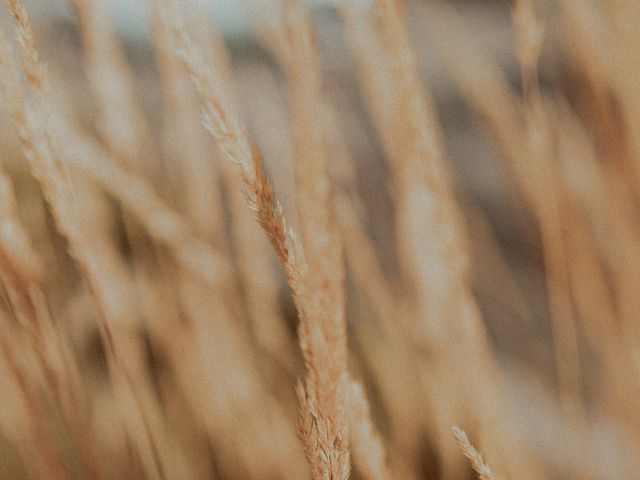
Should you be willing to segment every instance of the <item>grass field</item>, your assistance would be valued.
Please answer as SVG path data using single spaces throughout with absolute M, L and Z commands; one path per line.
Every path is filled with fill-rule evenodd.
M 7 0 L 0 19 L 0 86 L 3 123 L 0 134 L 0 479 L 274 479 L 353 480 L 430 479 L 640 479 L 640 423 L 637 408 L 640 389 L 640 47 L 637 30 L 640 3 L 629 0 L 521 0 L 493 6 L 511 20 L 502 30 L 509 43 L 499 60 L 465 19 L 482 8 L 439 1 L 347 0 L 321 12 L 299 0 L 255 1 L 250 38 L 229 46 L 200 2 L 148 0 L 150 37 L 146 46 L 132 46 L 118 35 L 106 1 L 69 0 L 74 25 L 32 20 L 23 0 Z M 443 70 L 434 77 L 431 59 Z

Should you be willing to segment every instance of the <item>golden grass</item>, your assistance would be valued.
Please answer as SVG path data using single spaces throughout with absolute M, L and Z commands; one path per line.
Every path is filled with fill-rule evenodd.
M 497 480 L 498 478 L 487 464 L 481 454 L 473 447 L 464 431 L 457 427 L 453 427 L 453 433 L 460 449 L 469 460 L 475 472 L 477 473 L 480 480 Z
M 254 41 L 271 63 L 241 71 L 201 4 L 166 0 L 149 1 L 154 91 L 159 104 L 151 116 L 137 65 L 132 64 L 104 1 L 70 1 L 82 47 L 83 89 L 78 102 L 64 63 L 39 44 L 40 24 L 33 24 L 22 0 L 5 1 L 14 31 L 0 30 L 0 78 L 4 110 L 14 129 L 0 144 L 0 478 L 275 479 L 348 480 L 497 478 L 489 464 L 508 479 L 631 478 L 637 474 L 640 430 L 636 412 L 639 389 L 640 229 L 638 222 L 638 53 L 632 22 L 640 13 L 634 2 L 516 0 L 512 6 L 512 65 L 518 73 L 518 89 L 447 2 L 349 1 L 336 8 L 344 38 L 338 67 L 331 62 L 315 13 L 301 0 L 278 0 L 272 10 L 253 12 Z M 507 194 L 489 186 L 496 209 L 476 206 L 448 149 L 451 134 L 437 86 L 425 81 L 422 49 L 436 48 L 477 124 L 467 127 L 487 137 Z M 377 174 L 387 183 L 364 192 Z M 573 86 L 560 83 L 563 61 Z M 428 46 L 417 40 L 417 27 L 427 32 Z

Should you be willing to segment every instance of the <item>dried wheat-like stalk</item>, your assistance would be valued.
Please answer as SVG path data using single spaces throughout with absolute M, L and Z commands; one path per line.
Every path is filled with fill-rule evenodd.
M 334 225 L 334 211 L 340 204 L 344 212 L 350 202 L 344 192 L 331 193 L 329 169 L 339 183 L 346 183 L 350 189 L 354 189 L 354 172 L 340 133 L 335 130 L 335 117 L 323 94 L 318 52 L 314 44 L 311 17 L 299 1 L 283 3 L 283 30 L 273 32 L 265 39 L 286 73 L 289 95 L 290 115 L 293 128 L 293 142 L 296 155 L 295 167 L 297 195 L 297 208 L 305 251 L 309 257 L 322 258 L 323 271 L 316 268 L 316 274 L 321 281 L 324 271 L 335 290 L 324 293 L 334 305 L 336 318 L 344 316 L 343 269 L 341 255 L 342 241 Z M 352 441 L 360 443 L 354 447 L 354 460 L 357 469 L 365 474 L 379 478 L 387 474 L 382 444 L 371 429 L 358 429 L 358 436 Z M 356 409 L 357 404 L 349 403 L 347 410 L 350 419 L 358 418 L 366 422 L 361 413 L 369 412 L 363 395 L 361 401 L 365 403 Z M 372 466 L 368 464 L 367 450 L 377 456 L 379 462 Z M 356 221 L 347 226 L 341 225 L 342 229 L 354 228 L 356 236 L 361 225 Z M 351 382 L 352 389 L 361 389 L 356 382 Z M 366 285 L 373 279 L 361 277 Z M 332 329 L 337 332 L 344 327 L 338 325 Z M 369 255 L 364 261 L 375 259 L 375 255 Z M 375 273 L 377 260 L 371 264 Z M 359 238 L 364 239 L 367 235 L 361 234 Z
M 591 2 L 560 2 L 561 12 L 567 23 L 564 40 L 572 55 L 599 94 L 596 99 L 589 99 L 590 103 L 606 100 L 612 92 L 617 98 L 616 111 L 608 113 L 597 110 L 590 125 L 580 126 L 575 118 L 569 125 L 573 134 L 573 148 L 581 148 L 578 152 L 585 156 L 584 160 L 585 184 L 579 186 L 580 204 L 586 206 L 599 247 L 603 251 L 614 274 L 614 289 L 617 293 L 619 314 L 624 331 L 623 337 L 629 344 L 629 351 L 637 350 L 640 336 L 632 319 L 637 317 L 640 308 L 638 296 L 632 294 L 631 284 L 637 284 L 637 260 L 638 230 L 635 220 L 635 197 L 626 186 L 626 177 L 637 177 L 638 153 L 637 116 L 634 112 L 638 107 L 635 95 L 630 93 L 635 87 L 634 76 L 636 57 L 630 54 L 629 32 L 624 23 L 631 20 L 638 10 L 629 2 L 622 2 L 610 12 L 613 25 L 608 25 L 604 14 Z M 607 126 L 604 135 L 615 135 L 613 139 L 605 138 L 595 127 L 596 137 L 591 139 L 587 127 Z M 593 185 L 594 196 L 586 195 L 588 187 L 587 181 Z M 606 167 L 598 164 L 602 160 L 606 163 Z M 624 128 L 619 124 L 624 121 Z
M 153 158 L 153 146 L 146 120 L 139 107 L 131 70 L 113 29 L 109 4 L 87 0 L 72 0 L 76 12 L 86 59 L 86 72 L 91 84 L 98 113 L 97 126 L 104 141 L 111 152 L 131 170 L 143 172 L 150 167 L 157 167 L 148 161 Z
M 320 69 L 318 63 L 318 52 L 314 49 L 311 19 L 301 2 L 295 1 L 283 1 L 283 52 L 287 59 L 284 64 L 289 92 L 289 108 L 293 131 L 294 161 L 296 185 L 296 204 L 303 247 L 309 266 L 307 301 L 316 308 L 308 309 L 308 325 L 300 323 L 300 341 L 308 370 L 305 386 L 305 395 L 299 394 L 302 403 L 301 416 L 301 435 L 304 442 L 308 460 L 312 467 L 312 478 L 347 478 L 349 474 L 349 456 L 347 448 L 347 420 L 348 410 L 345 397 L 346 359 L 347 354 L 342 243 L 333 220 L 331 189 L 328 168 L 326 133 L 322 126 L 324 121 L 319 106 L 323 105 Z M 320 351 L 315 351 L 310 325 L 318 325 L 326 343 Z M 317 433 L 309 423 L 310 419 L 319 415 Z M 319 459 L 319 450 L 328 452 L 328 460 Z M 331 453 L 331 442 L 336 446 Z M 331 350 L 323 352 L 328 346 Z
M 581 320 L 582 332 L 587 343 L 600 358 L 602 366 L 602 383 L 608 386 L 602 389 L 602 394 L 610 399 L 604 403 L 606 411 L 616 411 L 616 415 L 628 415 L 630 405 L 625 401 L 629 396 L 619 391 L 637 388 L 630 376 L 635 378 L 638 369 L 631 373 L 627 367 L 634 359 L 634 347 L 638 339 L 628 320 L 637 317 L 637 297 L 632 295 L 632 284 L 637 284 L 638 237 L 634 222 L 628 209 L 617 207 L 628 203 L 620 198 L 619 180 L 611 182 L 599 164 L 595 152 L 583 127 L 567 107 L 561 104 L 558 119 L 560 135 L 559 159 L 563 164 L 563 178 L 572 202 L 572 216 L 566 235 L 571 244 L 567 247 L 571 279 L 571 288 Z M 614 376 L 607 373 L 612 371 L 618 372 Z M 580 176 L 576 178 L 575 171 L 580 171 Z M 610 268 L 612 278 L 607 277 Z M 609 283 L 613 285 L 613 295 Z
M 303 0 L 283 0 L 256 19 L 259 46 L 230 36 L 228 52 L 202 0 L 151 0 L 152 45 L 156 66 L 128 64 L 125 48 L 140 55 L 139 38 L 119 38 L 109 1 L 72 0 L 83 56 L 78 64 L 70 56 L 79 46 L 47 17 L 42 30 L 62 39 L 50 75 L 40 59 L 24 0 L 6 0 L 17 27 L 14 42 L 0 38 L 0 87 L 21 146 L 0 127 L 0 457 L 0 478 L 76 478 L 223 478 L 267 480 L 274 478 L 451 480 L 475 474 L 482 480 L 499 480 L 492 468 L 518 479 L 634 477 L 640 428 L 634 400 L 640 392 L 640 224 L 637 220 L 640 163 L 637 24 L 640 4 L 631 0 L 513 0 L 511 30 L 503 7 L 467 6 L 505 27 L 501 50 L 513 44 L 517 62 L 499 66 L 476 46 L 501 37 L 464 26 L 445 1 L 348 0 L 318 11 L 319 33 Z M 458 202 L 437 111 L 441 109 L 444 126 L 467 116 L 448 94 L 434 99 L 420 72 L 431 67 L 411 41 L 417 21 L 440 51 L 467 104 L 482 118 L 478 125 L 500 149 L 510 174 L 499 179 L 473 175 L 468 204 Z M 472 130 L 446 132 L 456 154 L 470 147 L 468 159 L 484 159 L 484 145 Z M 333 7 L 342 17 L 356 69 L 356 89 L 341 46 L 325 53 L 323 40 L 338 41 Z M 547 37 L 540 13 L 557 6 L 563 22 Z M 281 262 L 294 304 L 283 294 L 276 259 Z M 146 101 L 160 131 L 153 135 L 142 108 Z M 493 349 L 479 307 L 484 311 L 498 348 Z M 261 149 L 276 187 L 271 186 L 255 142 Z M 479 448 L 457 426 L 466 422 Z M 298 311 L 298 336 L 292 333 L 293 307 Z M 295 389 L 291 386 L 304 361 L 305 370 Z M 533 364 L 525 381 L 520 361 Z M 550 319 L 550 331 L 530 313 Z M 513 88 L 511 75 L 521 81 L 522 95 Z M 188 5 L 184 23 L 178 4 Z M 287 199 L 283 210 L 274 191 Z M 475 198 L 488 212 L 472 207 Z M 248 112 L 248 129 L 239 119 Z
M 240 281 L 245 299 L 245 306 L 252 322 L 257 340 L 271 358 L 278 361 L 278 369 L 283 365 L 291 375 L 295 372 L 296 364 L 294 356 L 295 346 L 279 314 L 278 296 L 279 292 L 279 284 L 275 263 L 268 260 L 273 257 L 269 244 L 248 209 L 241 179 L 230 162 L 222 161 L 221 171 L 231 215 L 231 231 L 236 255 Z M 224 108 L 234 116 L 238 116 L 238 93 L 234 87 L 231 61 L 219 32 L 209 27 L 209 34 L 206 39 L 211 52 L 211 59 L 216 68 L 211 70 Z
M 165 202 L 150 183 L 142 177 L 119 166 L 105 150 L 89 136 L 74 129 L 70 121 L 65 124 L 57 124 L 58 133 L 64 140 L 63 149 L 70 168 L 77 169 L 100 184 L 100 186 L 120 201 L 127 210 L 131 212 L 144 227 L 150 236 L 170 249 L 179 263 L 196 277 L 217 288 L 223 286 L 231 268 L 229 261 L 196 235 L 188 221 Z
M 314 239 L 309 239 L 309 245 L 305 244 L 304 257 L 292 235 L 287 229 L 281 210 L 275 202 L 272 190 L 264 174 L 260 160 L 238 123 L 223 106 L 212 77 L 184 29 L 176 25 L 174 31 L 177 49 L 203 99 L 205 111 L 205 125 L 217 141 L 228 160 L 238 165 L 249 200 L 257 211 L 258 220 L 268 236 L 285 269 L 300 316 L 300 341 L 308 372 L 304 387 L 299 384 L 298 393 L 301 404 L 301 419 L 300 428 L 313 478 L 347 478 L 349 466 L 344 406 L 346 373 L 346 343 L 343 320 L 328 316 L 336 307 L 326 303 L 328 289 L 335 288 L 330 272 L 324 273 L 319 258 L 310 256 L 319 249 L 323 252 L 328 251 Z M 313 218 L 319 218 L 321 228 L 326 228 L 327 205 L 320 204 L 321 212 L 313 212 Z M 324 283 L 317 283 L 314 273 L 320 273 Z M 326 189 L 316 193 L 326 198 Z M 324 239 L 329 232 L 319 232 Z M 339 252 L 331 252 L 331 256 L 339 256 Z M 309 233 L 308 227 L 305 234 L 305 241 Z
M 84 274 L 102 312 L 100 323 L 112 377 L 113 386 L 120 401 L 121 412 L 142 458 L 147 474 L 154 478 L 164 478 L 154 442 L 150 437 L 149 428 L 131 382 L 131 378 L 119 352 L 122 345 L 114 341 L 114 333 L 110 324 L 100 267 L 100 256 L 87 241 L 90 237 L 74 198 L 67 173 L 56 148 L 53 127 L 54 121 L 49 110 L 49 101 L 46 86 L 46 73 L 39 60 L 30 21 L 23 4 L 18 0 L 8 0 L 7 3 L 16 23 L 16 32 L 22 66 L 31 95 L 23 92 L 18 82 L 18 75 L 9 70 L 5 74 L 9 92 L 14 93 L 13 119 L 18 128 L 23 146 L 32 167 L 33 173 L 40 183 L 56 219 L 58 227 L 68 241 L 70 250 Z
M 203 345 L 203 351 L 216 354 L 214 363 L 223 362 L 225 358 L 234 358 L 246 380 L 247 388 L 254 392 L 248 400 L 241 389 L 231 388 L 222 404 L 229 412 L 221 416 L 216 412 L 206 415 L 212 421 L 222 423 L 214 428 L 222 440 L 227 441 L 231 433 L 233 441 L 226 447 L 240 457 L 240 461 L 252 478 L 300 474 L 297 463 L 291 455 L 291 440 L 295 440 L 280 412 L 268 393 L 262 389 L 262 379 L 256 376 L 258 366 L 246 361 L 244 352 L 253 346 L 243 338 L 246 343 L 228 346 L 226 341 L 221 345 L 212 347 Z M 282 359 L 283 365 L 293 368 L 291 351 L 276 351 L 277 347 L 292 347 L 286 343 L 278 345 L 278 330 L 284 336 L 282 321 L 277 316 L 277 277 L 266 260 L 270 258 L 269 244 L 262 235 L 248 208 L 243 193 L 247 192 L 242 177 L 238 176 L 234 164 L 222 157 L 223 163 L 219 168 L 225 187 L 231 215 L 231 233 L 236 254 L 240 257 L 237 261 L 238 271 L 246 301 L 246 306 L 252 322 L 270 324 L 262 326 L 271 331 L 260 331 L 257 340 L 260 345 L 266 345 L 275 359 Z M 230 68 L 222 47 L 218 45 L 214 50 L 213 60 L 217 68 L 210 72 L 222 105 L 231 115 L 235 114 L 233 94 L 229 80 Z M 237 383 L 226 372 L 220 382 L 231 385 Z M 158 17 L 167 21 L 162 5 L 159 1 Z M 208 311 L 192 312 L 204 320 Z M 239 427 L 234 417 L 247 418 Z M 187 298 L 197 299 L 197 295 L 184 292 Z M 170 35 L 165 40 L 169 46 L 173 43 Z M 214 391 L 219 389 L 213 384 L 209 387 Z M 246 442 L 247 437 L 253 438 L 251 443 Z M 208 40 L 217 45 L 215 38 Z M 267 385 L 274 382 L 268 377 Z M 184 76 L 185 71 L 175 72 Z M 273 369 L 266 373 L 276 373 Z M 273 444 L 277 438 L 277 447 Z M 262 173 L 262 166 L 257 169 Z M 166 26 L 171 27 L 171 21 Z M 246 367 L 240 368 L 246 362 Z
M 15 198 L 10 180 L 5 175 L 0 175 L 0 275 L 13 310 L 28 335 L 39 365 L 43 372 L 46 384 L 53 394 L 54 399 L 64 416 L 66 425 L 80 454 L 85 472 L 89 478 L 99 478 L 91 443 L 87 441 L 86 422 L 86 411 L 78 397 L 79 383 L 76 359 L 70 353 L 69 346 L 50 316 L 41 282 L 40 263 L 23 228 L 15 210 Z
M 255 366 L 251 362 L 252 356 L 242 357 L 252 346 L 227 304 L 229 294 L 221 294 L 230 288 L 225 283 L 232 271 L 228 261 L 195 235 L 185 219 L 162 201 L 150 184 L 139 176 L 117 166 L 101 148 L 86 135 L 69 128 L 59 130 L 66 140 L 69 165 L 78 169 L 97 182 L 122 203 L 124 208 L 133 214 L 154 239 L 166 245 L 186 274 L 180 283 L 184 285 L 185 308 L 194 325 L 187 331 L 175 324 L 174 318 L 168 321 L 175 325 L 161 328 L 154 323 L 150 325 L 162 343 L 166 345 L 175 361 L 191 371 L 188 375 L 180 367 L 181 385 L 191 396 L 196 409 L 205 418 L 207 428 L 226 439 L 230 433 L 221 434 L 220 420 L 214 420 L 219 409 L 210 410 L 206 406 L 208 402 L 221 405 L 246 405 L 236 416 L 249 419 L 255 415 L 275 424 L 283 419 L 276 413 L 267 411 L 261 413 L 265 407 L 248 402 L 236 387 L 237 380 L 220 376 L 221 370 L 212 376 L 204 366 L 233 359 L 237 376 L 241 373 L 248 378 L 243 384 L 256 391 L 255 398 L 263 397 L 263 404 L 268 405 L 267 397 L 261 392 L 261 382 L 255 375 Z M 270 460 L 266 457 L 273 453 L 262 448 L 265 458 L 247 456 L 246 462 L 256 465 L 261 460 L 264 469 Z M 226 340 L 221 346 L 217 340 L 209 346 L 204 340 L 211 340 L 213 326 Z M 187 358 L 180 360 L 185 354 L 181 353 L 186 341 L 197 341 Z M 199 372 L 201 379 L 199 388 L 192 388 L 194 372 Z M 247 452 L 251 445 L 238 442 L 240 452 Z M 283 455 L 287 451 L 284 440 L 281 444 Z M 224 389 L 216 388 L 215 383 L 226 385 Z M 203 305 L 203 298 L 210 298 L 206 301 L 207 309 Z M 233 419 L 230 411 L 224 418 Z M 175 342 L 181 336 L 186 337 L 183 341 Z M 221 292 L 212 297 L 210 292 Z M 212 359 L 212 350 L 217 352 Z M 214 391 L 219 393 L 212 397 Z
M 440 132 L 431 98 L 422 90 L 418 74 L 415 53 L 409 41 L 398 2 L 379 1 L 377 14 L 382 42 L 386 50 L 387 67 L 390 83 L 395 85 L 386 115 L 390 117 L 393 141 L 388 158 L 392 167 L 395 197 L 398 207 L 397 229 L 400 253 L 404 268 L 416 289 L 423 318 L 417 329 L 422 331 L 422 338 L 427 331 L 433 342 L 449 328 L 444 322 L 446 318 L 460 318 L 461 302 L 461 293 L 466 287 L 468 255 L 460 223 L 460 215 L 455 204 L 445 164 Z M 384 128 L 383 122 L 377 129 Z
M 498 393 L 502 387 L 477 305 L 469 288 L 469 254 L 468 243 L 445 163 L 440 130 L 432 100 L 421 84 L 415 52 L 409 40 L 400 2 L 380 0 L 377 4 L 378 44 L 383 46 L 384 55 L 377 63 L 382 66 L 367 66 L 367 43 L 353 34 L 353 47 L 361 65 L 370 70 L 385 68 L 388 76 L 386 91 L 376 95 L 367 94 L 368 99 L 391 97 L 380 105 L 368 108 L 377 116 L 385 104 L 389 120 L 373 118 L 377 130 L 392 128 L 391 145 L 384 145 L 391 167 L 397 209 L 396 230 L 403 269 L 415 294 L 417 306 L 413 323 L 406 324 L 410 339 L 423 350 L 439 352 L 430 365 L 442 387 L 434 388 L 432 379 L 423 379 L 430 404 L 437 440 L 443 459 L 444 476 L 454 477 L 459 474 L 460 464 L 455 452 L 447 438 L 450 425 L 458 415 L 469 414 L 487 427 L 479 429 L 489 446 L 501 452 L 496 457 L 509 461 L 506 452 L 512 446 L 506 435 L 488 433 L 500 423 L 494 405 L 504 402 L 504 396 Z M 364 28 L 357 22 L 353 22 L 353 13 L 344 17 L 351 29 Z M 373 90 L 377 84 L 365 75 L 366 89 Z M 442 345 L 451 345 L 447 339 L 457 342 L 460 347 L 440 349 Z M 475 400 L 470 403 L 460 400 L 466 395 Z M 383 142 L 389 135 L 378 133 Z
M 0 242 L 3 267 L 14 277 L 17 284 L 24 286 L 36 282 L 40 279 L 42 266 L 31 244 L 29 237 L 17 215 L 14 189 L 10 179 L 2 172 L 0 178 Z
M 79 384 L 76 360 L 70 353 L 69 346 L 54 323 L 49 312 L 41 282 L 42 265 L 17 214 L 16 207 L 16 200 L 12 183 L 4 173 L 0 173 L 0 240 L 1 276 L 14 311 L 25 329 L 29 332 L 32 346 L 44 373 L 47 384 L 64 416 L 65 420 L 77 447 L 80 451 L 85 472 L 91 478 L 99 478 L 91 446 L 86 437 L 87 433 L 84 429 L 86 413 L 79 402 L 78 395 Z M 4 38 L 0 38 L 2 72 L 6 75 L 5 83 L 7 96 L 15 94 L 15 99 L 7 99 L 9 103 L 20 100 L 22 94 L 17 86 L 12 61 L 12 51 Z M 14 118 L 21 118 L 20 107 L 13 107 Z
M 558 349 L 558 372 L 561 379 L 564 403 L 574 419 L 580 417 L 574 404 L 574 396 L 581 393 L 577 342 L 567 274 L 564 242 L 561 218 L 564 200 L 552 160 L 552 142 L 538 88 L 536 65 L 540 54 L 543 37 L 539 22 L 531 16 L 530 5 L 518 4 L 514 14 L 517 36 L 517 52 L 522 62 L 525 109 L 521 106 L 503 75 L 490 60 L 472 46 L 473 42 L 468 39 L 463 43 L 464 33 L 452 12 L 443 3 L 435 2 L 430 6 L 429 25 L 434 32 L 433 39 L 440 42 L 444 33 L 454 31 L 458 40 L 442 48 L 447 63 L 465 96 L 479 112 L 499 141 L 519 185 L 536 216 L 542 233 L 546 267 L 548 271 L 548 291 L 552 313 L 555 343 Z
M 218 97 L 217 88 L 208 68 L 196 49 L 191 39 L 181 25 L 173 23 L 172 28 L 176 50 L 204 102 L 204 125 L 218 143 L 227 160 L 234 164 L 240 169 L 240 173 L 249 203 L 256 212 L 258 222 L 266 233 L 275 252 L 285 268 L 285 272 L 295 292 L 302 289 L 301 281 L 302 273 L 306 268 L 298 246 L 298 241 L 291 230 L 287 228 L 284 216 L 265 174 L 260 156 L 251 145 L 235 118 L 229 116 Z M 172 20 L 175 22 L 175 13 Z
M 472 467 L 478 475 L 479 480 L 497 480 L 499 479 L 485 462 L 483 457 L 471 444 L 465 432 L 461 429 L 457 427 L 453 427 L 453 433 L 459 447 L 463 453 L 470 461 Z
M 225 237 L 224 216 L 219 188 L 220 181 L 219 166 L 211 157 L 213 142 L 202 125 L 200 100 L 190 79 L 184 70 L 180 61 L 172 52 L 170 26 L 165 17 L 161 15 L 158 8 L 152 8 L 152 43 L 164 94 L 166 114 L 167 150 L 177 168 L 176 176 L 182 179 L 185 200 L 185 210 L 199 233 L 221 251 L 228 247 Z M 194 10 L 192 17 L 202 16 L 201 12 Z
M 29 358 L 28 351 L 17 352 L 16 347 L 22 346 L 16 335 L 16 331 L 11 328 L 3 312 L 0 324 L 2 328 L 0 335 L 0 356 L 2 360 L 2 370 L 7 372 L 2 377 L 8 388 L 3 393 L 3 397 L 9 398 L 14 387 L 26 414 L 28 427 L 27 442 L 20 442 L 19 448 L 25 462 L 34 476 L 64 480 L 68 480 L 72 477 L 66 469 L 60 452 L 53 436 L 51 426 L 47 420 L 48 411 L 44 408 L 44 404 L 38 397 L 38 391 L 33 376 L 26 364 Z
M 361 385 L 356 382 L 350 382 L 348 391 L 350 422 L 349 435 L 354 463 L 363 477 L 368 480 L 387 480 L 393 478 L 386 464 L 384 444 L 372 421 L 366 396 Z
M 481 127 L 487 128 L 500 143 L 503 150 L 513 164 L 512 168 L 517 169 L 518 162 L 512 158 L 525 149 L 523 145 L 523 117 L 521 101 L 514 92 L 509 83 L 494 61 L 480 49 L 476 47 L 473 39 L 468 37 L 464 27 L 452 9 L 442 1 L 430 2 L 423 16 L 427 26 L 426 31 L 429 35 L 429 39 L 436 45 L 464 98 L 482 118 Z
M 85 55 L 85 66 L 96 107 L 96 126 L 105 148 L 124 167 L 143 176 L 155 177 L 158 165 L 146 119 L 141 111 L 136 93 L 133 74 L 114 30 L 108 4 L 85 0 L 73 0 Z M 149 244 L 143 230 L 132 219 L 128 209 L 123 215 L 125 235 L 132 254 L 133 287 L 139 282 L 144 263 L 148 263 L 153 256 L 155 246 Z M 144 359 L 143 345 L 133 335 L 122 346 L 122 355 Z M 149 311 L 142 310 L 140 314 L 130 315 L 130 323 L 153 319 Z M 133 366 L 130 371 L 137 372 L 136 384 L 145 383 L 147 373 Z M 127 292 L 116 288 L 112 298 L 125 297 Z M 66 150 L 63 154 L 73 153 L 67 141 L 60 141 Z M 111 260 L 105 266 L 118 263 L 118 255 L 111 255 Z M 107 237 L 106 233 L 96 231 L 96 237 Z M 153 405 L 153 395 L 147 395 L 149 402 Z M 105 226 L 93 223 L 95 230 Z M 92 157 L 86 156 L 85 161 Z
M 331 194 L 330 216 L 335 218 L 340 230 L 340 235 L 346 240 L 347 258 L 359 288 L 363 289 L 377 314 L 383 319 L 382 326 L 390 341 L 395 339 L 390 323 L 397 317 L 398 310 L 393 309 L 397 302 L 391 285 L 384 277 L 375 252 L 360 222 L 355 200 L 350 196 L 355 194 L 355 169 L 337 124 L 336 115 L 321 91 L 322 76 L 320 72 L 318 61 L 319 54 L 314 44 L 309 15 L 297 4 L 287 4 L 283 29 L 261 27 L 258 31 L 259 39 L 275 57 L 286 74 L 289 93 L 290 115 L 294 131 L 294 142 L 297 156 L 295 166 L 297 194 L 319 180 L 307 178 L 311 169 L 307 162 L 316 162 L 314 177 L 330 175 L 330 180 L 339 187 Z M 372 468 L 368 463 L 367 451 L 376 449 L 376 432 L 366 429 L 358 431 L 358 435 L 350 444 L 353 449 L 353 459 L 356 469 L 366 475 L 380 476 L 388 472 L 384 459 L 383 449 L 378 457 L 381 463 Z M 307 197 L 299 194 L 297 201 L 299 215 L 304 216 L 309 208 L 304 202 L 310 202 L 309 196 L 314 194 L 307 193 Z M 360 418 L 362 410 L 354 411 L 356 405 L 349 403 L 349 419 Z M 327 200 L 316 194 L 317 209 L 325 207 Z M 350 389 L 362 389 L 353 380 Z M 318 226 L 311 231 L 322 230 Z M 381 442 L 378 447 L 384 449 Z
M 516 54 L 521 66 L 524 103 L 526 146 L 531 157 L 522 163 L 531 165 L 527 174 L 520 179 L 524 182 L 531 182 L 530 191 L 535 194 L 532 204 L 540 225 L 544 252 L 548 294 L 552 321 L 552 329 L 561 397 L 566 414 L 573 424 L 579 426 L 584 424 L 585 419 L 583 390 L 578 337 L 575 316 L 571 302 L 570 279 L 564 225 L 568 221 L 566 199 L 563 193 L 564 188 L 557 180 L 559 176 L 553 163 L 553 144 L 552 135 L 539 88 L 537 67 L 544 39 L 544 30 L 534 10 L 533 0 L 518 0 L 513 7 L 513 18 L 516 34 Z M 570 441 L 578 452 L 584 451 L 582 436 L 573 436 Z

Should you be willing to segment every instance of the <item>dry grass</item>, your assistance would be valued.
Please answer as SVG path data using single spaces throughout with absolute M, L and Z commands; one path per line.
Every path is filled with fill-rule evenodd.
M 103 1 L 70 1 L 81 49 L 82 76 L 38 41 L 50 25 L 33 23 L 22 0 L 7 0 L 0 38 L 0 81 L 5 115 L 14 128 L 0 142 L 0 478 L 276 479 L 347 480 L 498 478 L 491 469 L 513 479 L 636 478 L 639 467 L 640 425 L 636 415 L 640 373 L 640 225 L 637 220 L 640 154 L 638 125 L 640 56 L 631 19 L 640 19 L 640 8 L 631 1 L 514 1 L 511 10 L 513 67 L 518 85 L 466 29 L 458 13 L 446 2 L 344 1 L 333 18 L 345 34 L 327 46 L 322 24 L 303 0 L 273 1 L 270 11 L 254 11 L 253 41 L 262 59 L 243 69 L 198 1 L 149 0 L 152 79 L 143 79 Z M 466 173 L 455 169 L 455 144 L 438 86 L 425 81 L 422 51 L 436 48 L 475 123 L 466 127 L 480 136 L 465 154 L 478 163 L 482 151 L 495 162 L 502 186 L 489 181 L 492 208 L 461 187 Z M 340 48 L 338 66 L 330 50 Z

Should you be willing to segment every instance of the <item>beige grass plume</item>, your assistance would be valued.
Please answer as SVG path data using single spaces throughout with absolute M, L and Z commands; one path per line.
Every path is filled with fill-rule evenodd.
M 465 432 L 458 427 L 453 426 L 452 430 L 457 443 L 460 449 L 469 460 L 473 469 L 477 473 L 479 480 L 499 480 L 499 477 L 497 477 L 486 463 L 483 457 L 470 442 Z
M 301 408 L 300 429 L 313 478 L 347 478 L 349 474 L 349 458 L 346 433 L 345 403 L 346 361 L 346 344 L 344 320 L 331 313 L 336 307 L 327 295 L 335 285 L 330 273 L 325 270 L 316 254 L 326 251 L 341 258 L 339 252 L 328 250 L 310 236 L 312 227 L 304 228 L 304 254 L 294 235 L 287 229 L 284 217 L 264 173 L 260 158 L 236 119 L 224 108 L 211 75 L 188 35 L 180 25 L 173 23 L 177 50 L 203 99 L 205 125 L 218 142 L 227 159 L 239 167 L 249 201 L 256 210 L 259 223 L 266 232 L 275 251 L 281 261 L 293 292 L 300 318 L 299 331 L 300 343 L 307 368 L 307 379 L 297 387 Z M 312 219 L 319 214 L 326 216 L 329 206 L 320 204 Z M 320 223 L 320 238 L 328 235 L 326 223 Z M 325 195 L 322 190 L 315 192 Z
M 162 467 L 141 406 L 120 351 L 123 345 L 115 341 L 100 272 L 100 257 L 88 241 L 90 237 L 78 206 L 75 201 L 68 175 L 57 150 L 55 134 L 52 128 L 54 120 L 50 110 L 46 80 L 46 71 L 40 62 L 29 18 L 23 4 L 18 0 L 8 0 L 7 3 L 16 23 L 16 33 L 23 72 L 30 92 L 23 92 L 18 82 L 19 76 L 9 70 L 5 72 L 9 90 L 16 93 L 14 97 L 13 118 L 20 133 L 21 141 L 31 165 L 33 173 L 42 186 L 46 198 L 51 206 L 59 229 L 69 242 L 69 249 L 85 276 L 102 312 L 100 325 L 105 344 L 114 388 L 120 401 L 122 420 L 127 425 L 141 456 L 146 472 L 153 478 L 164 478 Z

